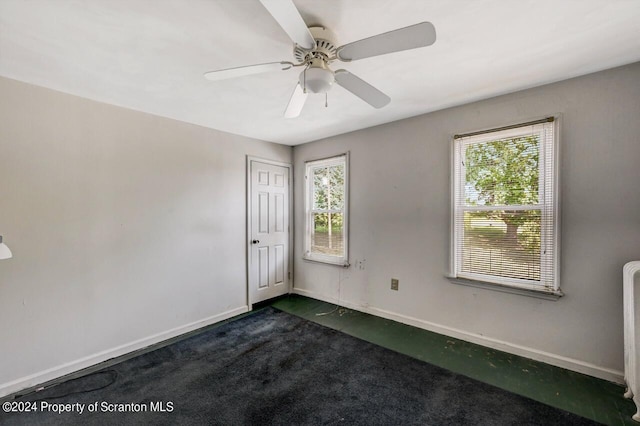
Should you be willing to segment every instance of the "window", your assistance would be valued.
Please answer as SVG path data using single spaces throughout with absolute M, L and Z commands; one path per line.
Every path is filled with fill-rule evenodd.
M 305 189 L 306 211 L 305 225 L 304 258 L 310 260 L 348 266 L 348 234 L 347 230 L 348 220 L 347 208 L 348 204 L 348 154 L 335 157 L 306 163 L 305 177 L 306 181 Z
M 555 119 L 549 118 L 535 122 L 454 137 L 455 152 L 454 159 L 452 267 L 455 277 L 499 285 L 559 294 L 558 277 L 558 235 L 556 152 Z

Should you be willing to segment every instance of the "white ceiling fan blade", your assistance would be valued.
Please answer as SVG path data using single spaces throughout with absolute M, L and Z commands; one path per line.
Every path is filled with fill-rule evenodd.
M 209 80 L 216 81 L 249 75 L 273 71 L 287 70 L 292 67 L 293 64 L 289 62 L 271 62 L 273 63 L 268 63 L 253 65 L 232 68 L 207 72 L 203 76 Z
M 385 94 L 379 90 L 353 74 L 345 70 L 339 70 L 335 72 L 335 79 L 338 84 L 363 100 L 375 108 L 381 108 L 385 106 L 390 102 L 390 98 Z
M 388 32 L 350 43 L 338 48 L 337 55 L 340 60 L 345 61 L 351 61 L 394 52 L 432 45 L 436 40 L 436 34 L 434 26 L 428 21 L 417 24 Z
M 308 94 L 304 92 L 299 82 L 296 86 L 285 111 L 284 116 L 286 118 L 295 118 L 299 116 L 301 112 L 307 98 Z
M 291 0 L 260 0 L 263 5 L 288 35 L 294 43 L 305 49 L 312 49 L 315 45 L 315 41 L 299 12 Z

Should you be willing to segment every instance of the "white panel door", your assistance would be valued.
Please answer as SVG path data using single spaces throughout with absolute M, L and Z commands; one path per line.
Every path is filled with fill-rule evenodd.
M 249 281 L 250 303 L 252 304 L 285 294 L 289 291 L 289 168 L 266 163 L 251 159 L 250 166 L 249 247 Z

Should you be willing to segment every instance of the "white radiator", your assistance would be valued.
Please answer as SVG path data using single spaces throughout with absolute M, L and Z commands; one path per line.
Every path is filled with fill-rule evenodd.
M 640 341 L 640 261 L 634 261 L 626 264 L 623 271 L 624 335 L 624 339 L 625 381 L 627 385 L 627 389 L 625 393 L 625 398 L 632 398 L 638 410 L 632 418 L 640 423 L 640 351 L 638 347 Z

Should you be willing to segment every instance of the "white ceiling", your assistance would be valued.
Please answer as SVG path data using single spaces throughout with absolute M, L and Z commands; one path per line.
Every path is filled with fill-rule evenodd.
M 300 73 L 298 69 L 215 82 L 202 78 L 205 71 L 273 61 L 292 61 L 292 43 L 258 0 L 0 0 L 0 75 L 88 98 L 262 140 L 294 145 L 580 75 L 640 60 L 640 0 L 294 0 L 306 23 L 326 26 L 336 34 L 338 45 L 427 20 L 435 25 L 438 39 L 433 46 L 344 64 L 335 63 L 333 69 L 345 68 L 390 95 L 392 102 L 378 111 L 337 85 L 329 93 L 329 108 L 325 108 L 323 95 L 311 95 L 299 119 L 283 119 L 283 112 Z

